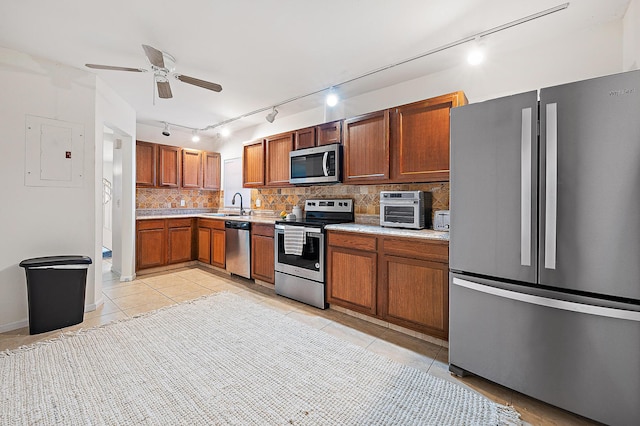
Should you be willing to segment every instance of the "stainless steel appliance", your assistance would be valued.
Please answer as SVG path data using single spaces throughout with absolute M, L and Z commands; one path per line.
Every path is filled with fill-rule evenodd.
M 289 181 L 292 184 L 317 184 L 336 183 L 340 182 L 341 174 L 341 162 L 342 144 L 331 144 L 310 148 L 296 150 L 289 153 L 290 158 Z
M 451 109 L 451 132 L 450 333 L 449 348 L 450 371 L 460 374 L 470 372 L 551 404 L 610 425 L 636 424 L 640 416 L 640 222 L 637 215 L 640 208 L 640 70 L 542 89 L 526 93 Z M 612 205 L 616 207 L 615 221 L 607 222 Z
M 294 222 L 284 221 L 277 221 L 275 227 L 275 289 L 277 294 L 323 309 L 327 307 L 326 301 L 325 278 L 325 255 L 326 251 L 324 226 L 328 224 L 354 222 L 354 208 L 352 199 L 310 199 L 305 202 L 304 218 Z M 285 241 L 287 232 L 301 234 L 304 242 L 301 253 L 297 254 L 293 250 L 289 251 Z
M 225 241 L 226 268 L 228 272 L 247 278 L 251 278 L 250 224 L 250 222 L 236 221 L 225 221 Z
M 421 229 L 430 226 L 431 218 L 431 194 L 420 191 L 380 191 L 380 226 L 417 229 Z
M 450 210 L 437 210 L 434 214 L 434 230 L 441 231 L 450 231 Z

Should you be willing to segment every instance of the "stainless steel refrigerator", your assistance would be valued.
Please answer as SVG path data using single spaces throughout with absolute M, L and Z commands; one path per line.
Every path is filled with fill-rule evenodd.
M 577 414 L 612 425 L 638 424 L 640 417 L 640 70 L 543 89 L 452 109 L 451 114 L 450 340 L 449 351 L 450 370 L 457 374 L 472 373 Z

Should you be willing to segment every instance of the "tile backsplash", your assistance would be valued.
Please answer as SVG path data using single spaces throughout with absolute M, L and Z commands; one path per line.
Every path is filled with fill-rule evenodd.
M 215 209 L 219 208 L 221 204 L 220 200 L 222 191 L 198 190 L 171 188 L 136 188 L 136 209 L 165 209 L 169 208 L 178 209 Z M 185 205 L 181 207 L 181 200 L 185 200 Z
M 373 223 L 377 223 L 380 210 L 380 191 L 399 190 L 421 190 L 432 194 L 432 216 L 436 210 L 449 210 L 449 182 L 443 182 L 433 183 L 373 185 L 332 185 L 302 186 L 286 188 L 260 188 L 251 190 L 251 209 L 266 213 L 271 212 L 276 213 L 283 211 L 291 212 L 294 206 L 304 206 L 305 200 L 313 198 L 353 198 L 356 220 L 369 221 Z M 162 188 L 136 188 L 136 208 L 139 214 L 160 211 L 164 214 L 169 214 L 171 209 L 183 213 L 199 210 L 205 210 L 210 211 L 224 208 L 224 200 L 223 191 L 197 190 Z M 185 200 L 185 206 L 180 205 L 180 200 Z M 255 206 L 258 199 L 261 203 L 260 207 Z
M 380 209 L 379 205 L 380 199 L 379 195 L 380 191 L 399 190 L 420 190 L 432 193 L 432 211 L 449 209 L 449 182 L 439 182 L 437 183 L 402 184 L 374 185 L 326 185 L 285 188 L 268 188 L 252 189 L 251 194 L 251 203 L 252 209 L 259 209 L 271 210 L 275 212 L 284 211 L 290 212 L 295 205 L 303 207 L 306 200 L 313 198 L 354 198 L 354 207 L 356 215 L 379 215 Z M 260 198 L 261 206 L 256 208 L 256 202 Z

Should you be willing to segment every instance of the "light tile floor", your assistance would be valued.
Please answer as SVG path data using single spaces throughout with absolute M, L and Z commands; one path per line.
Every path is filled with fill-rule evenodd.
M 478 377 L 457 378 L 448 373 L 448 352 L 447 348 L 412 337 L 394 330 L 365 321 L 334 310 L 320 310 L 276 295 L 273 290 L 256 284 L 252 281 L 200 268 L 187 268 L 151 275 L 143 275 L 131 282 L 120 282 L 117 276 L 110 271 L 111 262 L 103 262 L 103 286 L 104 304 L 95 311 L 86 313 L 83 323 L 60 330 L 29 336 L 28 327 L 0 334 L 0 350 L 11 349 L 56 337 L 62 332 L 97 326 L 195 298 L 223 291 L 229 291 L 273 309 L 320 330 L 365 348 L 370 351 L 472 389 L 501 404 L 514 405 L 524 421 L 533 425 L 593 425 L 591 421 L 538 401 Z

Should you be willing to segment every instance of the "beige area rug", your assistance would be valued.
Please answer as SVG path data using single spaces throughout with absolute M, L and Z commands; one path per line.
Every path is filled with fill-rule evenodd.
M 0 354 L 0 425 L 205 425 L 222 424 L 245 425 L 475 425 L 520 424 L 519 416 L 513 409 L 496 404 L 472 391 L 370 352 L 233 294 L 221 293 L 141 316 Z

